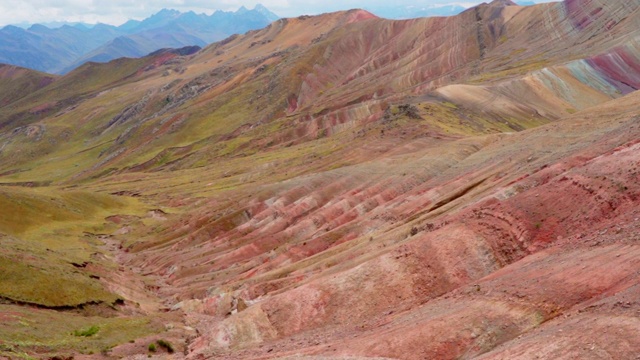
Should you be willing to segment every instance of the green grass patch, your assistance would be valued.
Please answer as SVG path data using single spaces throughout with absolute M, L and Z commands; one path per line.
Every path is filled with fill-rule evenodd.
M 39 260 L 9 258 L 2 256 L 0 260 L 0 296 L 14 301 L 50 307 L 57 307 L 76 306 L 89 303 L 103 303 L 112 304 L 120 297 L 105 290 L 100 282 L 74 269 L 72 265 L 62 265 L 51 259 L 43 258 Z
M 88 354 L 100 352 L 145 336 L 161 333 L 164 329 L 160 321 L 155 321 L 149 317 L 122 317 L 106 318 L 95 316 L 85 316 L 75 313 L 33 308 L 11 305 L 0 305 L 0 314 L 5 315 L 0 317 L 0 338 L 4 347 L 0 351 L 0 357 L 5 356 L 15 358 L 18 353 L 38 354 L 38 358 L 47 358 L 51 355 L 61 352 L 72 352 Z
M 458 107 L 457 105 L 451 102 L 445 101 L 444 100 L 441 104 L 447 108 L 452 109 L 457 109 Z
M 163 348 L 169 353 L 174 353 L 175 350 L 172 344 L 169 342 L 163 339 L 161 339 L 156 342 L 157 343 L 159 347 Z
M 90 337 L 98 333 L 100 329 L 99 327 L 94 325 L 88 328 L 80 330 L 76 330 L 73 332 L 74 336 Z
M 21 235 L 30 230 L 40 230 L 55 223 L 59 225 L 67 225 L 72 222 L 84 223 L 92 219 L 102 221 L 101 214 L 108 214 L 108 210 L 117 210 L 126 206 L 126 202 L 119 198 L 113 196 L 79 191 L 61 191 L 55 188 L 39 189 L 26 189 L 11 187 L 0 188 L 0 205 L 3 215 L 0 219 L 0 231 L 12 235 Z
M 65 191 L 53 188 L 37 189 L 2 187 L 0 191 L 0 208 L 2 212 L 0 219 L 0 242 L 2 246 L 0 257 L 0 297 L 14 301 L 50 307 L 72 307 L 89 303 L 113 304 L 119 297 L 106 290 L 100 281 L 90 277 L 90 273 L 71 264 L 97 263 L 91 256 L 100 250 L 95 247 L 102 244 L 91 237 L 87 237 L 84 233 L 106 233 L 116 228 L 105 228 L 105 216 L 138 211 L 134 201 L 113 196 L 80 191 Z M 100 266 L 107 267 L 116 266 L 108 261 L 101 261 Z

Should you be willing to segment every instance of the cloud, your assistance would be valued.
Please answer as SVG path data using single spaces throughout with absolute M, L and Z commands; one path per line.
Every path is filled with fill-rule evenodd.
M 100 22 L 118 25 L 130 19 L 143 19 L 165 8 L 209 14 L 216 10 L 233 11 L 242 6 L 253 8 L 256 4 L 261 3 L 279 16 L 292 17 L 304 14 L 318 14 L 324 12 L 343 10 L 355 8 L 374 8 L 380 6 L 389 7 L 389 0 L 342 0 L 338 1 L 312 0 L 305 1 L 301 0 L 151 0 L 134 2 L 129 0 L 1 0 L 0 5 L 0 25 L 23 23 L 43 23 L 55 21 L 61 21 L 95 23 Z M 400 6 L 408 6 L 431 7 L 435 5 L 462 4 L 469 6 L 480 3 L 482 1 L 471 1 L 467 2 L 440 0 L 397 0 L 393 4 Z

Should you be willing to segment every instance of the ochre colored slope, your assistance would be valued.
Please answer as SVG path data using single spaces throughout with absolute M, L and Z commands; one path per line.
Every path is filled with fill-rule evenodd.
M 505 121 L 513 129 L 522 129 L 541 124 L 622 95 L 635 88 L 633 84 L 624 85 L 619 75 L 635 71 L 635 41 L 626 30 L 634 27 L 639 16 L 628 5 L 605 5 L 590 24 L 581 28 L 570 26 L 568 4 L 556 3 L 530 7 L 483 5 L 455 17 L 393 21 L 377 19 L 365 12 L 357 11 L 277 21 L 266 29 L 234 37 L 209 47 L 191 58 L 178 61 L 157 61 L 158 68 L 133 77 L 135 66 L 146 66 L 148 59 L 126 65 L 110 64 L 123 74 L 115 76 L 107 67 L 98 68 L 87 66 L 62 79 L 38 96 L 48 101 L 30 101 L 20 114 L 30 119 L 57 111 L 58 118 L 49 120 L 52 138 L 64 136 L 77 145 L 60 147 L 50 141 L 35 154 L 12 160 L 38 167 L 43 154 L 56 154 L 67 163 L 49 165 L 66 168 L 70 163 L 83 164 L 74 178 L 138 169 L 148 169 L 172 163 L 174 167 L 186 168 L 203 165 L 215 158 L 240 151 L 256 152 L 267 147 L 296 144 L 343 131 L 358 131 L 360 127 L 380 119 L 390 105 L 418 101 L 432 90 L 440 89 L 435 93 L 479 115 L 488 126 L 483 132 L 496 132 Z M 67 173 L 53 177 L 59 181 L 72 175 Z M 88 93 L 101 96 L 85 102 Z M 100 91 L 115 86 L 119 91 Z M 99 78 L 108 73 L 110 81 Z M 20 119 L 15 113 L 7 119 Z
M 500 6 L 493 4 L 480 6 L 455 17 L 393 21 L 378 19 L 365 12 L 357 11 L 281 20 L 262 30 L 234 37 L 209 47 L 191 58 L 178 61 L 157 61 L 149 72 L 148 59 L 98 66 L 87 65 L 53 84 L 36 97 L 47 101 L 27 99 L 22 111 L 8 116 L 10 123 L 21 123 L 56 112 L 57 117 L 48 120 L 50 140 L 37 146 L 36 154 L 22 155 L 7 162 L 6 170 L 14 170 L 18 162 L 31 168 L 40 166 L 44 154 L 54 154 L 65 163 L 48 163 L 51 167 L 68 168 L 71 163 L 81 164 L 78 172 L 55 175 L 51 180 L 82 178 L 134 169 L 148 169 L 172 163 L 173 167 L 188 168 L 205 164 L 215 158 L 240 151 L 254 152 L 270 147 L 296 144 L 343 131 L 358 131 L 361 126 L 380 120 L 390 105 L 413 102 L 433 90 L 442 88 L 435 94 L 470 110 L 488 126 L 482 132 L 498 132 L 505 122 L 513 129 L 529 128 L 626 93 L 635 85 L 624 89 L 616 75 L 634 69 L 634 41 L 625 42 L 628 36 L 611 37 L 611 32 L 622 32 L 621 28 L 632 28 L 638 17 L 633 13 L 622 21 L 623 10 L 606 5 L 589 27 L 567 29 L 567 4 L 547 4 L 534 7 Z M 607 54 L 621 54 L 623 69 L 603 75 Z M 453 84 L 476 83 L 500 77 L 502 83 L 483 85 L 477 89 Z M 66 137 L 75 146 L 60 146 L 55 139 Z M 468 117 L 456 112 L 451 119 Z M 548 41 L 550 36 L 558 36 L 557 43 Z M 569 65 L 565 66 L 567 59 L 580 59 Z M 29 178 L 28 171 L 15 179 Z M 462 134 L 479 134 L 465 129 Z M 109 66 L 119 70 L 115 75 Z

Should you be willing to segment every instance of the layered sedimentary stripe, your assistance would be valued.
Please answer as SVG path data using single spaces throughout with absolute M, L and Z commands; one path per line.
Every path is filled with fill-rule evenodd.
M 593 25 L 599 27 L 603 25 L 607 28 L 610 28 L 627 17 L 629 13 L 637 9 L 640 3 L 636 0 L 628 1 L 583 0 L 565 0 L 564 3 L 565 14 L 570 21 L 573 27 L 579 30 L 584 30 Z M 601 23 L 604 19 L 605 23 Z

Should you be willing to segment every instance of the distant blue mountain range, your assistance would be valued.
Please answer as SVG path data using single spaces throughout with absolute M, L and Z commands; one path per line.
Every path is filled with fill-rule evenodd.
M 449 16 L 458 14 L 467 9 L 466 8 L 458 5 L 450 5 L 438 7 L 405 6 L 407 7 L 390 5 L 388 6 L 379 6 L 365 7 L 365 9 L 378 16 L 389 19 L 405 19 L 425 17 L 444 16 Z
M 143 21 L 131 20 L 120 26 L 115 26 L 102 24 L 92 25 L 77 23 L 62 23 L 36 24 L 29 27 L 10 25 L 0 29 L 0 63 L 15 65 L 50 73 L 63 74 L 89 61 L 106 62 L 119 57 L 139 57 L 163 48 L 179 48 L 192 45 L 203 46 L 223 39 L 231 35 L 265 27 L 279 17 L 260 4 L 253 9 L 241 8 L 235 12 L 217 11 L 210 15 L 164 9 Z
M 422 6 L 418 5 L 408 6 L 397 6 L 391 2 L 389 5 L 367 6 L 363 8 L 378 16 L 389 19 L 405 19 L 425 17 L 444 16 L 449 16 L 456 15 L 467 9 L 463 6 L 457 5 L 429 6 Z M 513 1 L 521 6 L 534 5 L 536 2 L 529 0 Z

